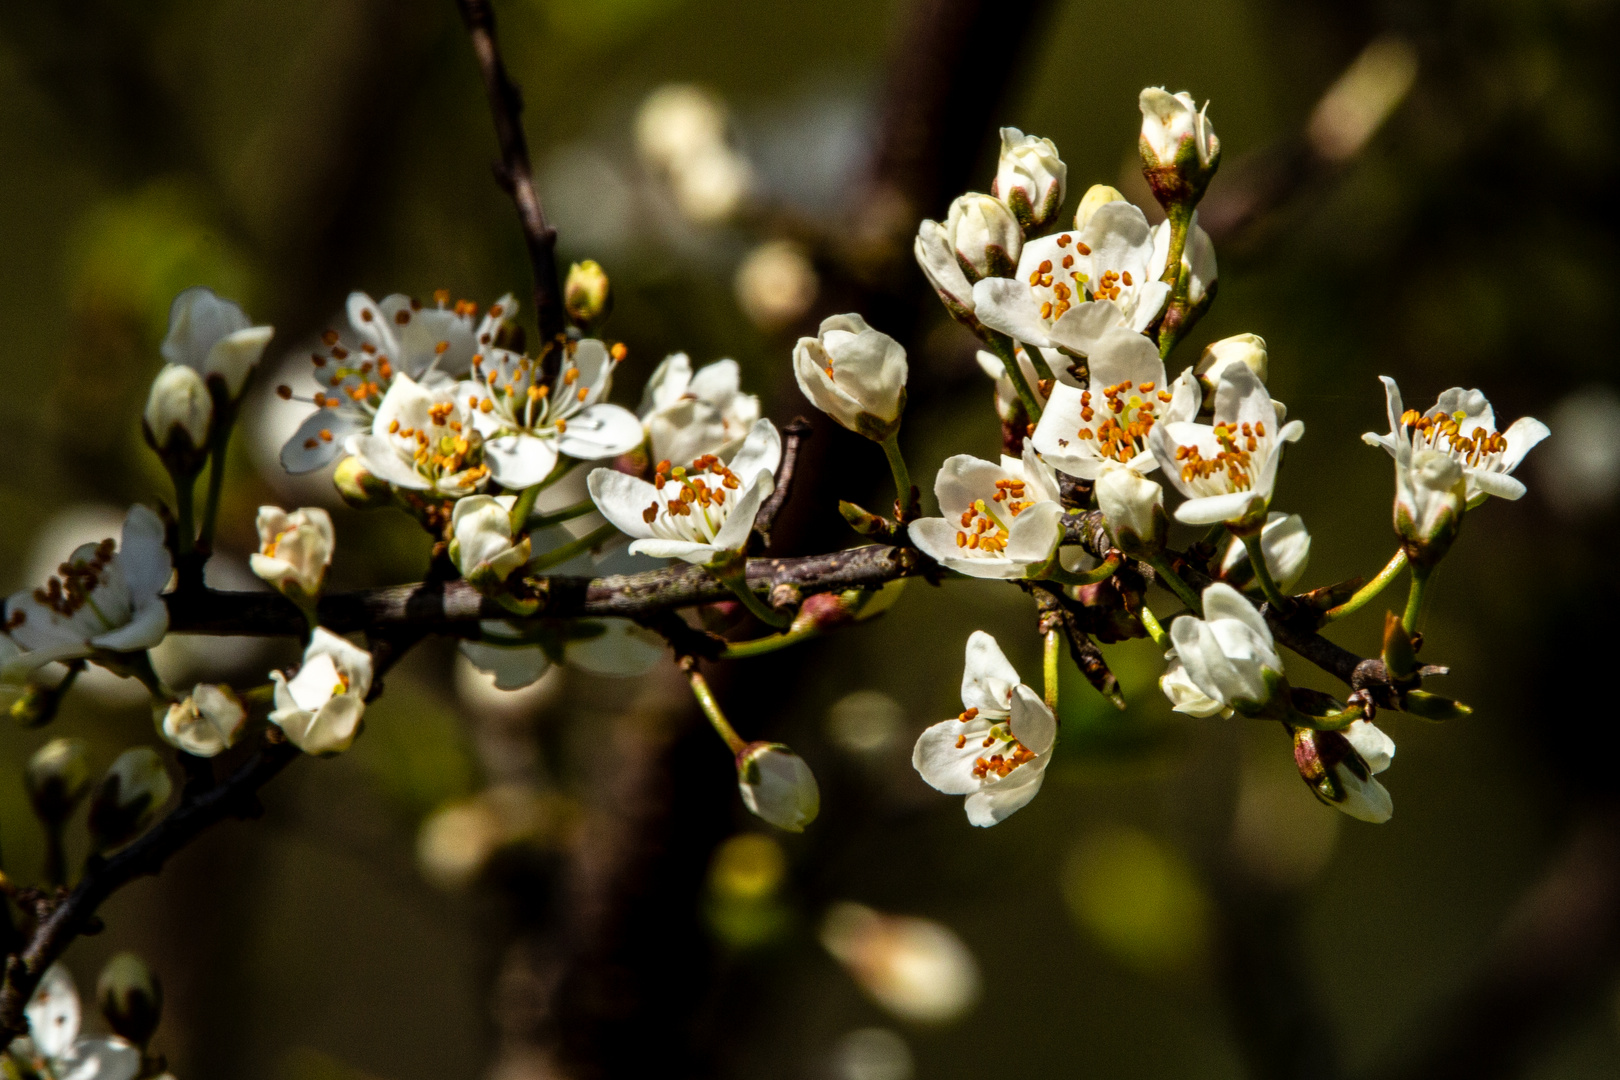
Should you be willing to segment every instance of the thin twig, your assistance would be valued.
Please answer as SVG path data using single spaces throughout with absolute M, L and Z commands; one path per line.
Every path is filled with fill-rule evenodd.
M 783 448 L 780 466 L 777 470 L 774 489 L 761 508 L 756 518 L 755 529 L 768 549 L 771 541 L 771 530 L 780 511 L 790 496 L 802 444 L 812 433 L 811 425 L 802 417 L 797 417 L 782 428 Z

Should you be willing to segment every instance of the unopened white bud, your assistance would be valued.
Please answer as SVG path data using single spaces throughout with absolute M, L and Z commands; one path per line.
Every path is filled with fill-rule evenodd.
M 1268 374 L 1268 355 L 1266 343 L 1259 335 L 1244 333 L 1219 340 L 1206 347 L 1195 367 L 1195 372 L 1204 390 L 1204 407 L 1212 409 L 1215 391 L 1221 380 L 1222 373 L 1234 364 L 1240 363 L 1246 366 L 1265 384 Z
M 1145 175 L 1159 202 L 1167 208 L 1178 205 L 1190 208 L 1200 197 L 1219 164 L 1220 143 L 1207 116 L 1207 105 L 1201 110 L 1190 94 L 1183 92 L 1172 95 L 1162 88 L 1149 87 L 1140 92 L 1139 104 L 1142 115 L 1140 146 Z
M 1155 555 L 1163 548 L 1168 528 L 1162 486 L 1124 465 L 1104 469 L 1095 484 L 1095 493 L 1115 546 L 1128 555 L 1143 557 Z
M 214 414 L 213 400 L 202 375 L 190 367 L 179 364 L 168 364 L 159 373 L 152 384 L 143 417 L 148 441 L 161 453 L 190 454 L 204 450 L 207 446 Z
M 1393 806 L 1391 795 L 1375 777 L 1391 764 L 1396 749 L 1394 742 L 1376 726 L 1366 720 L 1357 720 L 1340 733 L 1301 728 L 1294 732 L 1294 754 L 1301 776 L 1320 800 L 1354 818 L 1373 823 L 1384 823 L 1392 816 Z
M 96 790 L 90 806 L 89 827 L 96 850 L 103 851 L 122 845 L 142 832 L 154 819 L 172 794 L 173 783 L 160 756 L 152 748 L 142 746 L 125 751 L 114 762 Z
M 1015 272 L 1023 241 L 1022 229 L 1012 210 L 1000 200 L 990 195 L 970 193 L 959 197 L 951 204 L 945 226 L 946 232 L 961 267 L 970 280 L 976 281 L 986 277 L 1011 277 Z
M 1108 203 L 1126 201 L 1125 196 L 1117 189 L 1109 185 L 1097 184 L 1091 186 L 1082 198 L 1076 210 L 1074 223 L 1076 231 L 1084 231 L 1098 209 Z
M 1462 465 L 1446 453 L 1425 446 L 1412 450 L 1410 464 L 1404 468 L 1397 462 L 1397 488 L 1394 506 L 1394 523 L 1397 534 L 1404 540 L 1410 559 L 1417 565 L 1432 566 L 1446 553 L 1455 537 L 1467 502 L 1467 481 Z
M 1001 128 L 1001 152 L 992 192 L 1010 208 L 1019 222 L 1027 228 L 1041 225 L 1055 215 L 1064 198 L 1067 170 L 1052 140 L 1025 134 L 1016 128 Z
M 767 822 L 787 831 L 801 832 L 819 813 L 819 788 L 809 766 L 787 746 L 776 743 L 755 742 L 750 744 L 737 754 L 736 761 L 741 798 L 750 811 Z
M 1272 511 L 1261 531 L 1260 541 L 1267 568 L 1274 582 L 1286 592 L 1302 575 L 1308 561 L 1311 547 L 1311 538 L 1301 516 Z M 1220 578 L 1241 588 L 1253 585 L 1253 572 L 1246 547 L 1240 539 L 1233 537 L 1230 542 L 1220 567 Z
M 824 319 L 817 338 L 801 338 L 794 349 L 794 373 L 800 389 L 812 403 L 844 427 L 880 442 L 897 430 L 905 404 L 905 389 L 908 372 L 905 349 L 894 339 L 870 327 L 858 314 L 845 314 Z
M 510 518 L 514 501 L 511 497 L 498 498 L 486 495 L 471 495 L 457 501 L 452 512 L 450 557 L 466 579 L 483 588 L 499 588 L 512 573 L 527 562 L 530 554 L 530 539 L 525 535 L 516 544 Z
M 161 732 L 166 740 L 187 753 L 200 757 L 214 757 L 234 744 L 243 730 L 247 714 L 242 702 L 228 685 L 198 684 L 187 698 L 166 707 L 161 722 Z

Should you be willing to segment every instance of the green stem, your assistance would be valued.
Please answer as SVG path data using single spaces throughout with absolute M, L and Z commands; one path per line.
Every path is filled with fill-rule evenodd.
M 898 444 L 898 429 L 883 439 L 881 444 L 886 456 L 897 492 L 897 500 L 896 504 L 899 509 L 899 520 L 903 523 L 911 519 L 913 510 L 912 485 L 908 468 Z
M 1172 287 L 1172 292 L 1166 306 L 1167 317 L 1173 309 L 1185 309 L 1190 287 L 1190 277 L 1182 263 L 1190 230 L 1192 209 L 1189 205 L 1179 204 L 1168 208 L 1170 234 L 1165 269 L 1160 280 Z M 1179 340 L 1181 331 L 1180 320 L 1168 320 L 1161 329 L 1158 343 L 1161 359 L 1167 358 Z
M 542 488 L 543 481 L 523 489 L 517 497 L 509 516 L 511 532 L 515 536 L 523 531 Z
M 1011 338 L 998 332 L 986 330 L 985 341 L 1002 360 L 1007 375 L 1024 406 L 1030 422 L 1038 423 L 1043 411 L 1039 401 L 1024 376 L 1015 354 L 1015 347 Z
M 767 654 L 789 647 L 803 641 L 819 636 L 821 630 L 812 623 L 803 627 L 793 628 L 782 633 L 745 641 L 729 643 L 719 655 L 718 659 L 744 659 Z
M 1407 564 L 1407 554 L 1403 548 L 1398 550 L 1382 570 L 1370 581 L 1343 603 L 1327 611 L 1323 617 L 1325 622 L 1331 622 L 1355 612 L 1363 607 L 1386 588 Z
M 206 491 L 199 544 L 211 550 L 219 505 L 222 494 L 230 429 L 228 425 L 222 434 L 216 436 L 210 454 L 208 483 Z
M 1241 539 L 1249 556 L 1249 560 L 1254 577 L 1275 612 L 1280 614 L 1287 604 L 1286 598 L 1274 580 L 1265 561 L 1260 531 L 1256 531 L 1242 535 Z
M 1052 629 L 1045 634 L 1043 657 L 1044 697 L 1045 705 L 1056 714 L 1058 705 L 1059 679 L 1058 659 L 1060 630 Z
M 611 523 L 607 523 L 581 537 L 542 554 L 531 561 L 525 569 L 525 573 L 532 574 L 564 563 L 578 555 L 596 548 L 616 533 L 616 529 Z
M 596 509 L 594 502 L 588 498 L 580 502 L 559 510 L 544 514 L 529 516 L 524 526 L 533 531 L 566 522 L 588 514 Z
M 1143 604 L 1138 608 L 1138 616 L 1144 627 L 1153 641 L 1161 648 L 1169 648 L 1171 644 L 1167 633 L 1160 624 L 1147 605 Z
M 1078 573 L 1063 568 L 1056 554 L 1048 564 L 1039 571 L 1036 576 L 1067 586 L 1075 587 L 1091 585 L 1108 579 L 1116 573 L 1122 561 L 1122 555 L 1117 551 L 1111 553 L 1099 566 L 1089 571 Z
M 1157 555 L 1146 560 L 1155 571 L 1160 583 L 1174 594 L 1196 614 L 1202 614 L 1202 603 L 1198 595 L 1173 569 L 1162 555 Z
M 195 475 L 184 476 L 173 474 L 176 504 L 177 542 L 177 555 L 183 556 L 192 553 L 195 545 L 195 535 L 194 519 L 195 515 L 194 496 Z
M 709 572 L 718 580 L 727 586 L 750 613 L 767 625 L 779 628 L 788 628 L 792 622 L 792 616 L 775 610 L 769 606 L 750 589 L 746 580 L 746 561 L 739 553 L 729 559 L 724 556 L 707 565 Z
M 748 744 L 741 738 L 727 720 L 702 674 L 694 668 L 688 672 L 693 694 L 706 717 L 734 755 L 742 752 Z
M 1409 636 L 1416 632 L 1417 623 L 1421 614 L 1427 585 L 1433 568 L 1413 564 L 1411 568 L 1411 578 L 1408 598 L 1402 622 L 1404 629 Z

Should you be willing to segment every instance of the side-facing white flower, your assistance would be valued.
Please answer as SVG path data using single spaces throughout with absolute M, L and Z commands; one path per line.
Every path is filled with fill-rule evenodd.
M 818 785 L 808 765 L 788 747 L 779 743 L 753 742 L 739 751 L 736 758 L 740 794 L 745 806 L 758 817 L 786 831 L 801 832 L 819 813 L 820 801 Z
M 983 827 L 997 824 L 1031 801 L 1039 791 L 1056 739 L 1058 722 L 1039 694 L 1024 684 L 991 635 L 977 630 L 968 639 L 962 686 L 963 713 L 957 718 L 933 724 L 920 735 L 913 752 L 913 765 L 925 781 L 942 793 L 966 795 L 965 807 L 970 824 Z
M 606 402 L 619 354 L 597 339 L 569 342 L 554 377 L 548 379 L 543 362 L 502 349 L 489 349 L 473 357 L 472 378 L 456 387 L 457 400 L 469 408 L 472 421 L 484 439 L 486 459 L 496 481 L 512 491 L 544 481 L 562 456 L 589 462 L 614 457 L 635 448 L 643 439 L 642 425 L 628 409 Z
M 870 327 L 858 313 L 831 316 L 823 321 L 815 338 L 803 337 L 796 343 L 793 360 L 795 378 L 803 394 L 818 408 L 844 427 L 879 442 L 897 430 L 905 406 L 908 369 L 905 350 L 895 339 Z
M 1159 679 L 1159 686 L 1171 704 L 1174 711 L 1201 718 L 1219 715 L 1230 717 L 1233 713 L 1232 709 L 1219 700 L 1208 695 L 1192 680 L 1174 649 L 1164 655 L 1169 665 Z
M 1305 430 L 1301 421 L 1279 424 L 1278 408 L 1259 379 L 1247 365 L 1230 365 L 1223 371 L 1217 390 L 1212 424 L 1204 425 L 1180 417 L 1195 413 L 1202 391 L 1195 380 L 1179 381 L 1170 410 L 1178 418 L 1156 425 L 1149 435 L 1149 445 L 1166 475 L 1187 499 L 1174 511 L 1177 519 L 1187 524 L 1208 525 L 1223 521 L 1235 530 L 1259 528 L 1265 519 L 1275 485 L 1283 444 L 1299 440 Z
M 944 462 L 936 478 L 935 493 L 943 516 L 914 520 L 907 529 L 916 548 L 946 567 L 979 578 L 1018 578 L 1045 565 L 1057 550 L 1063 537 L 1058 483 L 1052 469 L 1037 457 L 1033 443 L 1026 441 L 1022 459 L 1003 456 L 998 464 L 967 455 L 955 455 Z
M 160 350 L 167 364 L 184 366 L 194 371 L 206 381 L 218 381 L 227 402 L 238 399 L 249 376 L 259 362 L 274 332 L 271 326 L 254 326 L 238 303 L 220 297 L 207 287 L 197 286 L 182 291 L 172 303 L 167 334 Z
M 1403 465 L 1403 454 L 1425 448 L 1445 455 L 1459 464 L 1467 480 L 1467 505 L 1475 506 L 1491 495 L 1517 501 L 1526 491 L 1524 484 L 1512 475 L 1529 450 L 1551 433 L 1544 423 L 1531 417 L 1522 417 L 1502 432 L 1497 432 L 1494 411 L 1482 391 L 1453 388 L 1441 393 L 1435 405 L 1422 414 L 1405 408 L 1396 381 L 1383 375 L 1390 432 L 1385 435 L 1366 433 L 1362 439 L 1370 445 L 1382 446 L 1396 459 L 1398 469 Z
M 1260 714 L 1283 682 L 1283 666 L 1267 623 L 1250 601 L 1229 585 L 1218 582 L 1207 587 L 1202 594 L 1204 618 L 1184 614 L 1168 628 L 1175 654 L 1192 684 L 1211 699 L 1247 715 Z
M 1115 464 L 1104 468 L 1096 479 L 1094 490 L 1110 536 L 1117 547 L 1126 554 L 1142 557 L 1157 555 L 1163 548 L 1168 530 L 1168 517 L 1164 511 L 1163 487 L 1129 466 Z
M 477 305 L 463 300 L 448 308 L 449 292 L 441 290 L 435 294 L 436 307 L 426 308 L 408 296 L 394 293 L 379 303 L 363 292 L 351 293 L 347 301 L 348 330 L 343 333 L 328 329 L 322 336 L 323 349 L 311 354 L 317 390 L 307 400 L 317 408 L 281 449 L 281 464 L 291 474 L 307 473 L 330 463 L 343 451 L 349 436 L 372 429 L 374 418 L 396 375 L 405 375 L 423 385 L 434 388 L 464 376 L 479 348 L 493 346 L 504 322 L 516 315 L 517 303 L 509 293 L 490 307 L 484 317 L 476 323 Z M 286 400 L 296 397 L 291 387 L 281 386 L 277 393 Z
M 962 269 L 969 279 L 976 281 L 987 276 L 1006 276 L 1017 266 L 1023 242 L 1022 229 L 1012 210 L 998 198 L 980 193 L 967 193 L 954 200 L 948 210 L 945 231 Z
M 58 962 L 46 970 L 25 1008 L 32 1049 L 39 1059 L 32 1063 L 38 1068 L 42 1066 L 53 1080 L 134 1080 L 143 1067 L 142 1054 L 138 1048 L 117 1036 L 98 1038 L 80 1035 L 82 1008 L 71 974 Z
M 471 495 L 457 500 L 452 511 L 449 556 L 467 580 L 478 586 L 499 587 L 516 570 L 528 561 L 531 549 L 530 539 L 526 534 L 515 541 L 510 517 L 516 501 L 514 496 Z
M 555 661 L 599 676 L 630 677 L 646 673 L 663 658 L 667 645 L 661 636 L 628 619 L 606 618 L 597 620 L 569 620 L 535 626 L 532 622 L 523 626 L 497 619 L 481 622 L 481 639 L 460 641 L 458 648 L 476 668 L 494 676 L 497 689 L 517 690 L 536 682 Z
M 758 396 L 741 393 L 739 368 L 735 360 L 721 359 L 694 371 L 686 353 L 676 353 L 665 358 L 646 384 L 639 412 L 652 461 L 688 462 L 709 453 L 729 461 L 761 414 Z
M 304 654 L 302 666 L 290 681 L 279 671 L 270 672 L 274 685 L 274 709 L 267 718 L 279 727 L 296 747 L 308 754 L 332 754 L 348 749 L 358 732 L 373 677 L 373 663 L 370 653 L 322 627 L 315 630 Z
M 143 414 L 144 432 L 150 444 L 161 453 L 172 450 L 186 452 L 203 450 L 208 444 L 214 417 L 213 400 L 202 376 L 193 368 L 180 364 L 168 364 L 154 378 Z M 174 445 L 182 437 L 187 441 L 182 445 Z
M 1161 87 L 1147 87 L 1139 94 L 1139 107 L 1142 114 L 1141 141 L 1144 159 L 1150 164 L 1162 167 L 1181 166 L 1207 170 L 1220 152 L 1220 143 L 1207 116 L 1207 103 L 1201 110 L 1189 92 L 1171 94 Z
M 293 595 L 299 600 L 318 596 L 335 547 L 335 532 L 327 510 L 316 507 L 304 507 L 289 513 L 276 506 L 265 505 L 259 508 L 256 524 L 261 543 L 259 551 L 250 555 L 250 567 L 253 573 L 284 594 Z
M 1011 209 L 1021 224 L 1027 227 L 1039 226 L 1055 215 L 1064 198 L 1067 169 L 1051 139 L 1027 135 L 1013 127 L 1001 128 L 1001 149 L 996 176 L 990 191 Z
M 936 221 L 924 219 L 920 224 L 913 248 L 914 258 L 952 317 L 976 330 L 979 324 L 974 312 L 974 286 L 958 263 L 954 247 L 944 225 Z
M 588 489 L 597 508 L 616 528 L 635 539 L 628 550 L 660 558 L 678 558 L 701 565 L 744 549 L 761 505 L 774 488 L 774 474 L 781 461 L 781 434 L 767 418 L 757 421 L 729 466 L 711 454 L 656 476 L 653 483 L 606 468 L 595 469 L 588 478 Z
M 167 587 L 173 566 L 164 539 L 164 525 L 154 512 L 138 504 L 126 514 L 119 545 L 108 539 L 78 547 L 61 567 L 61 576 L 51 578 L 46 587 L 14 593 L 5 603 L 11 636 L 24 652 L 9 663 L 16 669 L 31 670 L 49 662 L 91 656 L 95 651 L 134 652 L 152 648 L 164 639 L 168 626 L 168 609 L 160 594 Z
M 349 436 L 346 448 L 373 476 L 399 488 L 452 499 L 471 493 L 488 479 L 491 470 L 484 462 L 486 446 L 472 419 L 476 414 L 456 388 L 442 382 L 420 384 L 406 374 L 397 374 L 377 409 L 370 432 Z
M 1090 389 L 1081 389 L 1062 381 L 1056 383 L 1031 441 L 1051 466 L 1078 478 L 1095 480 L 1108 465 L 1123 465 L 1144 474 L 1160 465 L 1148 444 L 1153 431 L 1164 422 L 1193 419 L 1197 410 L 1197 394 L 1182 390 L 1184 383 L 1197 387 L 1190 374 L 1185 372 L 1174 386 L 1166 384 L 1165 368 L 1151 340 L 1137 333 L 1115 329 L 1106 335 L 1090 353 Z
M 200 757 L 213 757 L 233 745 L 244 727 L 247 714 L 241 701 L 228 685 L 198 684 L 189 696 L 166 707 L 161 723 L 161 733 L 168 742 L 187 753 Z
M 1393 803 L 1390 794 L 1374 776 L 1390 767 L 1396 748 L 1392 739 L 1369 721 L 1357 720 L 1339 733 L 1300 728 L 1294 732 L 1295 759 L 1302 777 L 1318 799 L 1352 817 L 1372 823 L 1383 823 L 1392 817 Z
M 1267 568 L 1274 582 L 1286 593 L 1303 573 L 1310 554 L 1311 538 L 1301 516 L 1271 511 L 1261 531 L 1260 541 Z M 1240 539 L 1232 537 L 1220 566 L 1219 576 L 1224 580 L 1241 588 L 1253 583 L 1253 574 L 1246 547 Z

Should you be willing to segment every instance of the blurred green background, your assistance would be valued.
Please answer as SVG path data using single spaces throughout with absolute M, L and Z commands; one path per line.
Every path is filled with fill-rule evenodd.
M 1613 699 L 1603 697 L 1620 457 L 1613 318 L 1616 6 L 1607 0 L 1369 4 L 1170 0 L 1150 7 L 1063 2 L 1005 12 L 1035 21 L 995 119 L 1055 139 L 1069 166 L 1071 208 L 1089 182 L 1147 199 L 1134 167 L 1138 89 L 1161 84 L 1207 99 L 1227 157 L 1210 199 L 1292 158 L 1315 102 L 1370 39 L 1396 33 L 1419 57 L 1413 92 L 1351 163 L 1315 174 L 1219 246 L 1221 295 L 1178 359 L 1218 337 L 1251 330 L 1270 342 L 1272 391 L 1308 426 L 1281 478 L 1276 507 L 1304 515 L 1315 540 L 1305 587 L 1373 573 L 1390 554 L 1390 464 L 1358 436 L 1385 425 L 1377 374 L 1395 374 L 1413 405 L 1454 384 L 1484 388 L 1505 423 L 1531 412 L 1555 431 L 1522 470 L 1532 494 L 1474 512 L 1433 588 L 1425 658 L 1455 669 L 1439 688 L 1477 706 L 1473 718 L 1440 726 L 1392 714 L 1394 820 L 1378 828 L 1337 817 L 1296 780 L 1286 738 L 1271 726 L 1173 716 L 1154 685 L 1161 661 L 1141 640 L 1106 650 L 1132 706 L 1119 715 L 1069 672 L 1058 758 L 1037 801 L 995 830 L 979 831 L 909 769 L 914 734 L 955 711 L 963 644 L 972 628 L 989 629 L 1031 681 L 1040 664 L 1033 614 L 1020 592 L 990 582 L 912 583 L 887 617 L 736 673 L 722 691 L 743 734 L 791 742 L 821 778 L 824 816 L 805 835 L 719 844 L 764 829 L 738 806 L 725 751 L 685 711 L 678 681 L 609 682 L 567 672 L 517 696 L 484 688 L 437 642 L 396 671 L 351 754 L 298 764 L 267 793 L 264 819 L 224 826 L 106 907 L 107 931 L 68 956 L 82 986 L 120 948 L 142 950 L 170 990 L 159 1046 L 178 1076 L 305 1080 L 628 1075 L 636 1061 L 679 1075 L 907 1080 L 991 1075 L 1226 1078 L 1251 1075 L 1219 957 L 1222 926 L 1246 913 L 1284 925 L 1348 1070 L 1394 1055 L 1470 977 L 1505 919 L 1585 815 L 1615 805 Z M 139 416 L 174 293 L 207 283 L 279 330 L 259 390 L 339 313 L 348 290 L 527 299 L 530 278 L 510 206 L 488 172 L 495 150 L 476 67 L 450 0 L 99 0 L 0 7 L 0 413 L 13 466 L 0 479 L 0 586 L 35 585 L 83 533 L 105 534 L 131 500 L 167 498 L 166 478 L 139 438 Z M 900 4 L 830 0 L 502 0 L 496 8 L 562 259 L 597 258 L 613 277 L 619 302 L 607 332 L 631 347 L 615 395 L 627 406 L 666 351 L 735 358 L 778 422 L 809 411 L 789 378 L 790 344 L 843 294 L 813 242 L 820 294 L 773 323 L 739 302 L 736 272 L 763 240 L 836 233 L 874 136 Z M 722 101 L 766 212 L 694 224 L 635 153 L 635 114 L 648 92 L 668 82 L 700 84 Z M 824 912 L 839 900 L 943 923 L 966 945 L 981 988 L 930 1022 L 883 1004 L 823 944 Z M 913 403 L 902 439 L 919 482 L 949 453 L 995 454 L 1000 433 L 968 339 L 925 297 L 909 346 Z M 266 400 L 235 450 L 214 583 L 244 587 L 256 505 L 331 500 L 325 481 L 290 481 L 273 467 L 277 437 Z M 1620 1074 L 1620 1006 L 1605 968 L 1513 1075 L 1580 1080 Z M 0 777 L 55 733 L 89 738 L 101 763 L 152 735 L 147 707 L 108 677 L 75 693 L 50 731 L 0 730 Z M 416 579 L 428 544 L 404 518 L 342 514 L 333 588 Z M 176 680 L 232 673 L 245 685 L 296 654 L 290 642 L 167 643 L 161 669 Z M 875 448 L 818 428 L 828 472 L 813 489 L 879 504 L 887 482 Z M 0 833 L 11 878 L 36 879 L 42 844 L 19 788 L 0 784 Z M 796 505 L 802 544 L 843 535 L 806 484 Z M 1378 614 L 1369 610 L 1331 634 L 1363 655 L 1376 651 Z M 885 291 L 917 301 L 921 277 L 906 259 Z M 988 187 L 996 144 L 985 130 L 971 183 Z M 545 972 L 570 971 L 554 1008 Z M 1298 682 L 1332 688 L 1299 663 Z

